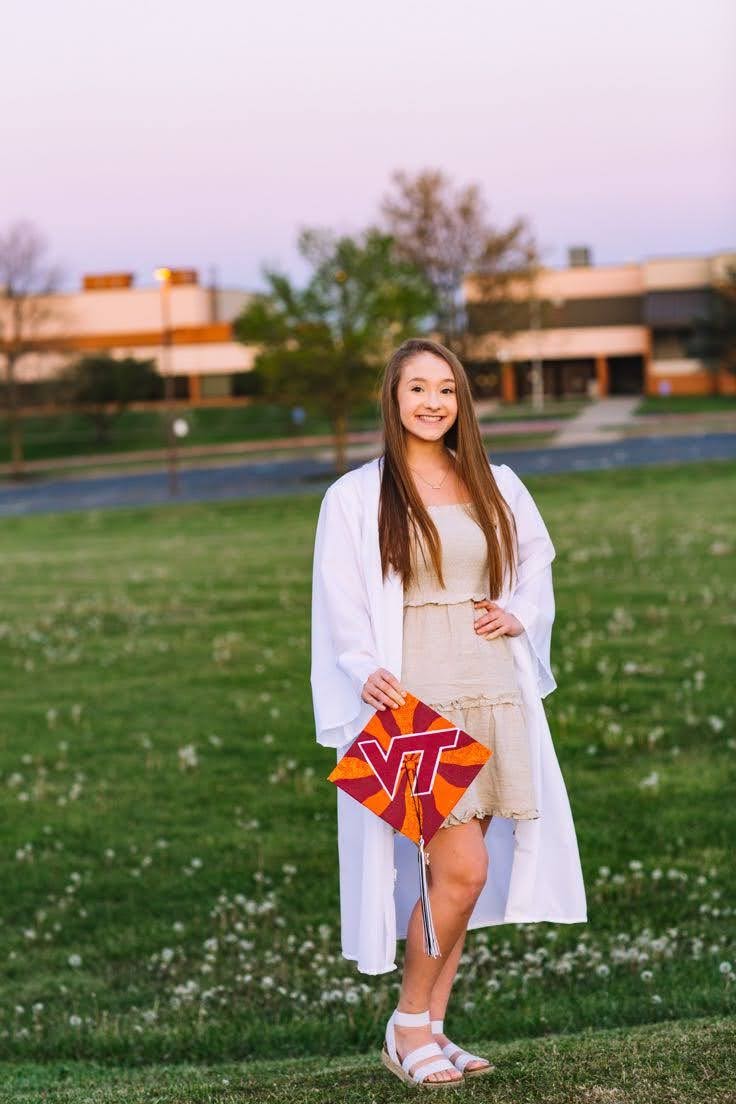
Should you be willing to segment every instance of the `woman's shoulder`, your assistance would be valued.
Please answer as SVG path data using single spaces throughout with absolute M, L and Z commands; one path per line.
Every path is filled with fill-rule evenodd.
M 491 462 L 490 467 L 496 483 L 504 498 L 508 499 L 510 495 L 514 497 L 518 494 L 520 489 L 524 486 L 521 480 L 515 471 L 507 464 L 496 464 Z
M 337 496 L 343 499 L 353 500 L 360 497 L 362 492 L 369 486 L 369 481 L 377 481 L 379 477 L 379 458 L 374 458 L 366 463 L 348 471 L 331 483 L 324 494 Z
M 496 465 L 491 463 L 491 468 L 499 490 L 518 522 L 520 518 L 538 515 L 538 509 L 534 497 L 529 489 L 513 468 L 506 464 Z

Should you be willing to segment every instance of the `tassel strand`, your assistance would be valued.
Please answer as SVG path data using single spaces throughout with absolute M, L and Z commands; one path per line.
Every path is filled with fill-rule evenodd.
M 422 831 L 422 823 L 423 819 L 421 801 L 417 798 L 415 790 L 416 782 L 416 759 L 408 756 L 404 763 L 405 769 L 409 783 L 410 794 L 413 800 L 420 832 L 418 850 L 420 897 L 423 925 L 424 945 L 426 954 L 433 958 L 442 957 L 432 918 L 426 867 L 430 859 L 425 850 L 425 843 Z M 411 765 L 407 761 L 411 758 Z
M 420 896 L 423 924 L 425 952 L 431 957 L 442 957 L 434 927 L 429 896 L 429 892 L 426 869 L 428 857 L 425 851 L 423 836 L 420 836 L 418 852 L 420 889 Z

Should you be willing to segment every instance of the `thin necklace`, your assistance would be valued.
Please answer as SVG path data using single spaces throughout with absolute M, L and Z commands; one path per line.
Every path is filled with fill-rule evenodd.
M 451 467 L 451 463 L 448 463 L 448 467 L 440 483 L 435 485 L 428 480 L 423 476 L 417 470 L 410 466 L 410 470 L 414 472 L 427 484 L 434 489 L 439 489 L 449 473 Z

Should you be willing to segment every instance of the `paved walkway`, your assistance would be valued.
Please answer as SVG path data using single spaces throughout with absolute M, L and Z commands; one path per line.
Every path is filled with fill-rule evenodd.
M 588 443 L 620 440 L 622 436 L 617 428 L 633 424 L 635 420 L 634 412 L 641 401 L 641 396 L 608 396 L 593 401 L 578 414 L 562 425 L 553 443 L 559 447 Z

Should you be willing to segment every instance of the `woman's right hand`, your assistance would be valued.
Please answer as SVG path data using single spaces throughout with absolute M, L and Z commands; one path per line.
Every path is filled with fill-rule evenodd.
M 369 676 L 364 684 L 361 695 L 362 700 L 380 711 L 386 707 L 395 708 L 402 706 L 405 701 L 405 692 L 396 678 L 387 669 L 379 668 Z

